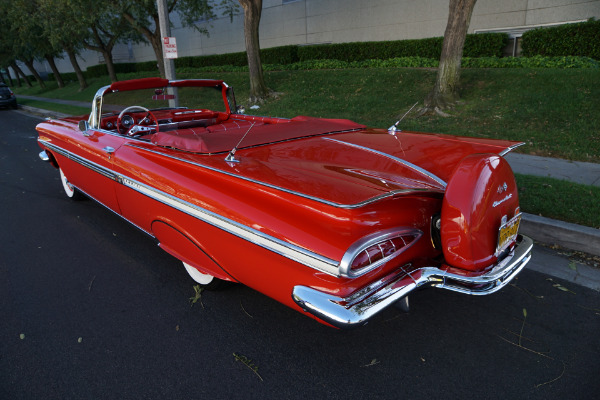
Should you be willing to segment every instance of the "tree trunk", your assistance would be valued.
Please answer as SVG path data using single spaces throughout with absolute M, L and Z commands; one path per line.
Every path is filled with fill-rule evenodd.
M 53 57 L 48 55 L 44 57 L 48 62 L 53 72 L 53 74 L 59 88 L 64 88 L 64 82 L 57 68 Z
M 117 82 L 118 80 L 113 60 L 112 52 L 115 43 L 117 39 L 117 35 L 111 35 L 109 40 L 107 44 L 105 44 L 95 25 L 92 25 L 91 28 L 93 34 L 93 38 L 96 45 L 93 45 L 84 41 L 83 43 L 84 47 L 90 50 L 99 52 L 103 55 L 111 82 Z
M 165 61 L 164 63 L 163 46 L 162 39 L 160 29 L 160 22 L 158 13 L 158 9 L 155 15 L 153 13 L 152 17 L 154 21 L 155 31 L 151 33 L 150 39 L 151 43 L 156 55 L 159 70 L 161 78 L 166 78 Z M 167 12 L 170 13 L 175 5 L 176 1 L 171 5 L 173 6 Z
M 18 66 L 16 62 L 12 62 L 10 66 L 13 70 L 15 72 L 16 78 L 18 82 L 18 86 L 21 87 L 22 85 L 20 77 L 21 76 L 23 77 L 28 87 L 32 87 L 32 86 L 27 77 L 23 72 Z
M 249 103 L 261 103 L 272 94 L 271 90 L 265 84 L 260 53 L 259 28 L 262 9 L 262 0 L 239 0 L 244 10 L 244 36 L 248 62 L 250 81 L 250 86 Z
M 157 64 L 161 78 L 166 78 L 166 75 L 163 55 L 162 42 L 160 35 L 160 33 L 156 32 L 147 38 L 149 39 L 156 56 Z
M 75 52 L 71 49 L 65 49 L 66 52 L 72 65 L 78 79 L 80 87 L 78 91 L 80 92 L 86 88 L 88 86 L 82 71 L 77 61 Z
M 44 82 L 33 65 L 34 61 L 33 59 L 28 59 L 30 60 L 25 60 L 24 62 L 36 80 L 40 86 L 41 88 L 45 88 L 46 86 Z
M 99 52 L 102 54 L 106 64 L 108 74 L 110 79 L 113 83 L 118 81 L 118 80 L 112 54 L 112 46 L 108 47 L 92 46 L 84 42 L 84 47 L 90 50 Z
M 162 78 L 166 78 L 164 63 L 162 46 L 162 42 L 159 29 L 159 25 L 158 14 L 153 18 L 155 22 L 155 27 L 156 27 L 154 32 L 145 27 L 140 27 L 136 22 L 134 17 L 130 14 L 124 12 L 123 17 L 131 26 L 145 37 L 151 45 L 154 50 L 160 75 Z
M 442 115 L 446 115 L 441 111 L 452 107 L 459 98 L 458 89 L 460 74 L 461 62 L 465 39 L 476 0 L 450 0 L 448 20 L 443 42 L 441 56 L 435 86 L 425 100 L 425 107 L 424 111 L 434 111 Z
M 103 55 L 105 60 L 108 72 L 111 82 L 116 82 L 118 81 L 112 55 L 112 52 L 108 51 L 103 51 Z
M 11 88 L 14 84 L 9 70 L 7 66 L 7 76 L 10 83 Z

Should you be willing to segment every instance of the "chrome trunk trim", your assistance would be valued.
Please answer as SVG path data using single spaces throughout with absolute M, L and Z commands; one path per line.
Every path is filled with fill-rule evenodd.
M 498 154 L 503 157 L 504 156 L 513 150 L 525 144 L 526 143 L 521 142 L 514 145 L 510 146 Z
M 331 138 L 322 138 L 325 140 L 332 141 L 349 146 L 361 149 L 372 153 L 377 154 L 390 159 L 414 170 L 430 178 L 440 184 L 442 188 L 446 188 L 447 184 L 446 182 L 432 173 L 414 164 L 402 159 L 380 151 L 372 149 L 371 148 Z
M 342 298 L 305 286 L 295 286 L 292 293 L 292 297 L 296 304 L 305 311 L 334 326 L 341 328 L 348 328 L 366 324 L 371 317 L 406 296 L 412 291 L 423 286 L 431 286 L 471 295 L 486 295 L 496 292 L 509 283 L 525 266 L 530 261 L 533 243 L 531 239 L 525 236 L 519 236 L 517 246 L 502 260 L 482 274 L 476 275 L 461 275 L 449 272 L 436 267 L 412 268 L 410 264 L 406 265 L 383 278 L 360 289 L 350 296 Z
M 150 149 L 132 143 L 128 143 L 124 145 L 131 147 L 169 158 L 175 160 L 202 168 L 214 172 L 219 173 L 273 189 L 334 207 L 344 209 L 356 209 L 384 199 L 398 195 L 419 194 L 428 193 L 443 194 L 443 190 L 425 189 L 417 189 L 419 188 L 394 190 L 382 194 L 357 203 L 348 204 L 338 203 L 274 185 L 217 168 L 205 165 L 179 157 L 167 154 L 163 152 Z

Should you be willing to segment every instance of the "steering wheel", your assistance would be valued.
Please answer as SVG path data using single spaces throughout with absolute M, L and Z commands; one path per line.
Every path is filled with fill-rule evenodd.
M 149 109 L 141 106 L 133 105 L 135 106 L 129 106 L 122 110 L 117 119 L 116 125 L 118 132 L 121 132 L 121 126 L 126 129 L 125 135 L 134 137 L 136 135 L 145 133 L 149 131 L 149 127 L 141 125 L 136 124 L 133 117 L 129 116 L 134 122 L 128 127 L 123 125 L 122 119 L 126 113 L 131 111 L 132 109 L 136 109 L 144 111 L 147 113 L 145 117 L 142 118 L 142 121 L 150 117 L 154 123 L 156 128 L 155 133 L 159 133 L 159 124 L 156 118 Z

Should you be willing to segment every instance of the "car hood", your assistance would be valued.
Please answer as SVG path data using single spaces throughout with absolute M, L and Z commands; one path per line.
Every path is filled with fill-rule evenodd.
M 306 138 L 240 149 L 235 155 L 239 162 L 227 163 L 223 154 L 201 156 L 189 154 L 181 156 L 234 176 L 271 187 L 344 207 L 355 207 L 385 197 L 421 193 L 443 193 L 455 167 L 467 155 L 481 153 L 494 153 L 503 155 L 519 144 L 515 142 L 410 132 L 398 132 L 391 134 L 384 130 L 362 130 L 357 131 Z

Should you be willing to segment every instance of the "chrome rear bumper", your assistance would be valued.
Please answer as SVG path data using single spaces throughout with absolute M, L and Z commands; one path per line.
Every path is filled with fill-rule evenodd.
M 385 277 L 362 288 L 347 298 L 341 298 L 304 286 L 295 286 L 292 294 L 293 300 L 305 311 L 334 326 L 341 328 L 348 328 L 366 324 L 368 320 L 380 311 L 406 296 L 413 290 L 426 285 L 437 287 L 472 295 L 485 295 L 493 293 L 499 290 L 507 284 L 520 272 L 530 260 L 533 243 L 529 237 L 519 235 L 516 247 L 504 259 L 482 274 L 462 273 L 458 270 L 451 272 L 435 267 L 412 268 L 406 265 Z

